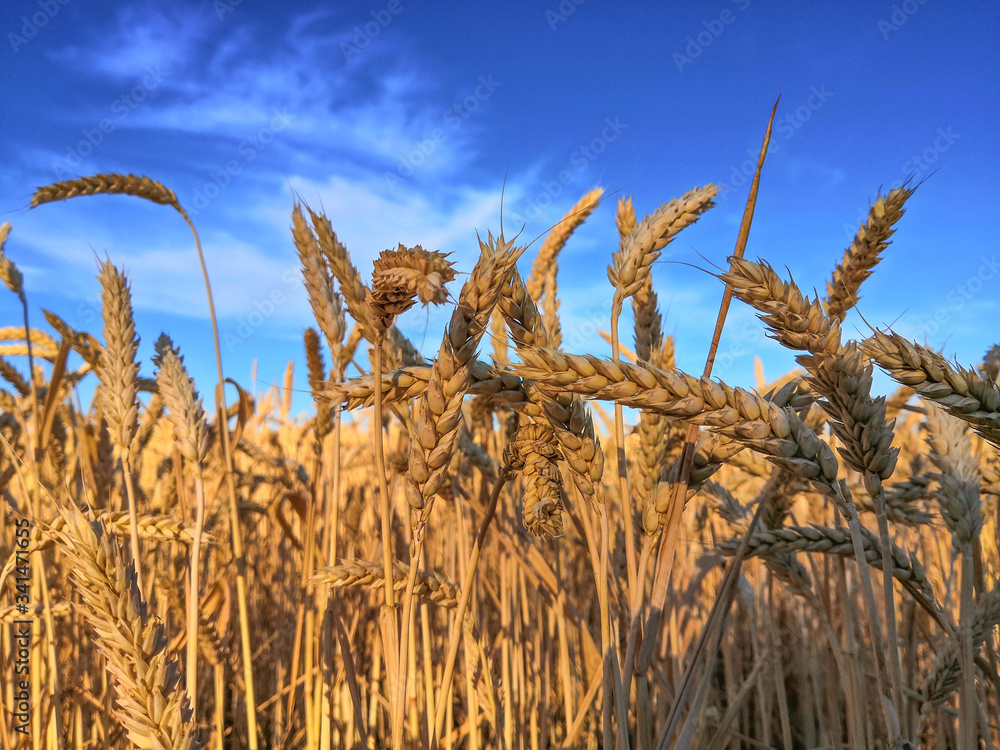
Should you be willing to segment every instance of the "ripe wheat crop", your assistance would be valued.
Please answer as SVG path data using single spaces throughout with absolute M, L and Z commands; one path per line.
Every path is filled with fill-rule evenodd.
M 316 327 L 304 330 L 305 377 L 289 363 L 284 385 L 255 394 L 228 385 L 219 356 L 217 384 L 194 383 L 180 353 L 196 344 L 135 328 L 128 277 L 109 259 L 100 264 L 103 330 L 75 331 L 54 311 L 39 329 L 17 265 L 16 231 L 1 230 L 0 276 L 24 312 L 0 331 L 0 737 L 7 748 L 692 748 L 987 748 L 1000 745 L 1000 509 L 1000 347 L 969 368 L 886 328 L 854 341 L 841 324 L 884 255 L 914 189 L 909 184 L 878 197 L 840 261 L 832 251 L 826 296 L 813 296 L 766 261 L 744 259 L 767 138 L 735 250 L 719 277 L 720 311 L 713 353 L 731 300 L 754 307 L 771 337 L 795 352 L 800 368 L 771 382 L 726 383 L 711 374 L 678 371 L 651 270 L 663 248 L 686 227 L 712 218 L 714 184 L 692 189 L 640 218 L 631 197 L 617 201 L 618 248 L 609 249 L 610 357 L 562 349 L 557 280 L 559 254 L 583 221 L 604 221 L 601 188 L 588 191 L 534 251 L 528 242 L 488 233 L 471 269 L 417 245 L 383 251 L 370 273 L 355 266 L 331 216 L 297 203 L 290 211 L 289 249 L 297 251 Z M 58 183 L 37 190 L 31 208 L 58 212 L 48 203 L 101 194 L 128 195 L 173 208 L 195 230 L 173 191 L 149 177 L 109 174 Z M 417 304 L 446 305 L 452 313 L 439 345 L 426 360 L 396 325 Z M 292 389 L 310 392 L 315 408 L 304 421 L 289 414 Z M 872 394 L 875 367 L 900 384 L 894 394 Z M 157 340 L 153 362 L 135 361 L 139 334 Z M 75 388 L 88 377 L 97 384 L 94 403 L 82 408 Z M 635 331 L 619 330 L 619 315 L 630 298 Z M 639 410 L 634 427 L 624 424 L 623 406 Z M 30 677 L 10 680 L 21 663 Z

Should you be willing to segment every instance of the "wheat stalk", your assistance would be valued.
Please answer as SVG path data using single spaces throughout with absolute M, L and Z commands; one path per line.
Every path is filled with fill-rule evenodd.
M 98 395 L 104 417 L 107 421 L 111 442 L 121 459 L 131 522 L 131 549 L 140 591 L 143 584 L 139 543 L 136 498 L 132 477 L 132 459 L 133 443 L 138 431 L 137 377 L 140 368 L 135 360 L 139 339 L 135 331 L 129 286 L 125 275 L 107 259 L 101 263 L 100 273 L 103 325 L 105 344 L 98 371 L 99 384 Z
M 208 454 L 208 429 L 202 403 L 183 363 L 183 358 L 166 334 L 161 334 L 155 345 L 154 362 L 157 366 L 157 380 L 179 450 L 193 470 L 196 484 L 196 508 L 194 534 L 190 550 L 188 615 L 187 620 L 187 691 L 192 700 L 197 700 L 197 660 L 199 636 L 200 565 L 205 513 L 205 498 L 203 468 Z

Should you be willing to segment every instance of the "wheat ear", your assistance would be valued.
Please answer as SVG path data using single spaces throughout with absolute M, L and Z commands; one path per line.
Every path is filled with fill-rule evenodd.
M 791 526 L 757 531 L 751 538 L 747 555 L 763 557 L 798 552 L 819 552 L 849 557 L 855 554 L 849 530 L 841 527 L 835 528 L 814 524 L 810 526 Z M 916 556 L 908 553 L 893 544 L 891 551 L 891 575 L 912 590 L 923 595 L 929 603 L 934 601 L 934 594 L 929 580 L 923 567 Z M 879 536 L 865 529 L 861 532 L 864 540 L 864 556 L 867 563 L 882 570 L 884 559 L 882 555 Z M 732 554 L 741 540 L 735 539 L 720 543 L 719 548 L 726 554 Z
M 407 498 L 412 508 L 420 512 L 420 524 L 426 523 L 433 497 L 442 484 L 454 450 L 462 415 L 461 405 L 471 383 L 476 351 L 507 278 L 523 250 L 504 240 L 502 235 L 495 239 L 490 235 L 487 243 L 480 242 L 482 254 L 468 281 L 464 285 L 436 359 L 432 367 L 427 389 L 418 401 L 410 452 L 407 486 Z
M 871 207 L 866 221 L 861 225 L 841 261 L 834 270 L 831 281 L 827 285 L 828 292 L 825 307 L 828 315 L 842 322 L 848 310 L 854 307 L 859 299 L 858 290 L 881 259 L 880 255 L 890 243 L 889 239 L 895 232 L 894 226 L 904 214 L 904 204 L 915 190 L 906 184 L 894 189 L 885 196 L 880 195 Z
M 303 279 L 314 316 L 330 347 L 334 358 L 338 357 L 346 326 L 345 318 L 340 296 L 333 288 L 328 266 L 315 235 L 304 218 L 300 204 L 295 204 L 292 214 L 292 236 L 302 267 Z
M 131 174 L 106 173 L 53 183 L 37 189 L 32 198 L 30 207 L 34 208 L 44 204 L 65 200 L 75 197 L 102 194 L 124 194 L 143 198 L 159 204 L 172 206 L 180 212 L 184 213 L 174 192 L 159 182 L 145 176 L 138 176 Z
M 628 235 L 621 240 L 619 250 L 613 254 L 612 263 L 608 268 L 608 278 L 615 290 L 615 302 L 620 305 L 622 301 L 632 295 L 641 287 L 651 270 L 651 266 L 661 254 L 663 248 L 684 228 L 696 222 L 700 215 L 714 206 L 713 200 L 718 190 L 715 185 L 710 184 L 702 188 L 695 188 L 684 195 L 661 205 L 653 214 L 648 215 L 630 230 Z
M 17 295 L 22 304 L 25 302 L 25 294 L 23 284 L 23 275 L 11 259 L 5 253 L 5 245 L 11 231 L 12 226 L 10 222 L 5 222 L 0 227 L 0 278 L 11 292 Z
M 922 345 L 909 341 L 895 333 L 876 331 L 872 337 L 861 343 L 862 350 L 891 377 L 901 384 L 912 387 L 919 395 L 938 404 L 954 416 L 971 424 L 976 432 L 995 447 L 1000 447 L 1000 386 L 993 380 L 958 365 L 952 365 L 942 356 Z
M 519 429 L 504 451 L 504 459 L 507 466 L 523 474 L 526 486 L 522 501 L 522 517 L 525 528 L 542 538 L 562 535 L 563 525 L 562 512 L 564 508 L 564 495 L 561 478 L 556 462 L 561 456 L 551 427 L 545 424 L 529 424 Z
M 376 340 L 377 334 L 372 321 L 372 314 L 367 301 L 368 289 L 356 267 L 352 263 L 347 248 L 338 238 L 325 214 L 315 212 L 307 206 L 320 249 L 326 259 L 330 271 L 337 280 L 348 311 L 359 327 L 365 339 L 372 343 Z
M 125 275 L 107 259 L 101 263 L 100 272 L 103 324 L 105 344 L 98 371 L 100 386 L 98 393 L 104 416 L 107 421 L 112 443 L 121 458 L 132 526 L 131 545 L 138 583 L 142 591 L 142 582 L 136 501 L 132 478 L 132 458 L 133 444 L 138 428 L 137 378 L 139 367 L 135 360 L 139 339 L 135 330 L 129 286 Z
M 921 691 L 924 701 L 921 712 L 925 724 L 929 719 L 931 710 L 943 704 L 959 686 L 961 674 L 961 658 L 962 644 L 955 638 L 949 638 L 944 647 L 939 649 L 933 663 L 923 678 Z M 976 651 L 1000 623 L 1000 586 L 995 586 L 992 590 L 983 594 L 976 605 L 972 620 L 972 636 Z
M 445 254 L 434 251 L 428 251 L 419 245 L 409 248 L 400 244 L 397 250 L 384 250 L 375 261 L 371 288 L 368 293 L 368 300 L 377 334 L 383 333 L 391 327 L 394 319 L 414 305 L 418 298 L 424 305 L 431 304 L 440 305 L 447 301 L 447 291 L 444 285 L 454 279 L 455 273 Z
M 208 429 L 202 402 L 184 365 L 182 356 L 166 334 L 161 334 L 156 343 L 154 362 L 157 366 L 157 380 L 179 451 L 193 471 L 196 485 L 196 510 L 193 542 L 190 549 L 189 572 L 189 593 L 187 619 L 187 690 L 193 701 L 197 701 L 198 656 L 201 553 L 205 516 L 205 493 L 203 468 L 208 454 Z
M 531 416 L 544 418 L 552 427 L 576 486 L 585 498 L 603 505 L 603 491 L 601 485 L 604 467 L 604 456 L 589 412 L 582 399 L 572 394 L 523 383 L 524 391 L 527 398 L 535 408 L 530 411 Z M 504 286 L 499 306 L 507 323 L 510 334 L 519 352 L 538 346 L 548 346 L 549 337 L 535 302 L 528 293 L 520 275 L 515 269 Z
M 64 551 L 72 562 L 72 575 L 81 599 L 80 604 L 89 623 L 97 633 L 96 645 L 107 657 L 109 671 L 117 687 L 117 716 L 132 742 L 139 748 L 168 748 L 176 750 L 197 747 L 189 698 L 183 688 L 177 663 L 167 650 L 167 641 L 162 622 L 150 613 L 137 585 L 133 566 L 126 564 L 121 550 L 102 522 L 90 523 L 79 511 L 65 513 L 65 527 L 59 532 Z
M 384 572 L 382 564 L 353 558 L 341 558 L 337 565 L 319 569 L 309 579 L 309 585 L 324 585 L 332 587 L 340 587 L 361 586 L 373 588 L 382 588 L 384 579 Z M 413 594 L 448 609 L 456 608 L 458 601 L 458 590 L 455 585 L 435 574 L 426 572 L 417 572 Z M 393 567 L 393 586 L 396 591 L 403 591 L 406 587 L 410 568 L 405 564 L 395 560 Z
M 586 193 L 549 232 L 538 251 L 532 266 L 526 285 L 529 294 L 536 300 L 541 299 L 544 283 L 557 261 L 558 255 L 572 234 L 587 218 L 599 204 L 604 191 L 598 187 Z

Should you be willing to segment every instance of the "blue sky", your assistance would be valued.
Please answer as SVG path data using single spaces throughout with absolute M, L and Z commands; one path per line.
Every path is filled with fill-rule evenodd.
M 123 197 L 87 198 L 25 210 L 35 187 L 60 179 L 102 172 L 146 173 L 173 188 L 200 230 L 216 295 L 226 374 L 249 386 L 252 361 L 259 359 L 257 389 L 279 380 L 290 357 L 305 387 L 301 332 L 312 322 L 289 230 L 294 193 L 326 211 L 365 276 L 376 254 L 401 242 L 453 253 L 460 271 L 470 271 L 477 253 L 475 232 L 498 231 L 505 174 L 504 229 L 534 239 L 596 184 L 614 194 L 573 237 L 561 257 L 560 278 L 565 349 L 608 353 L 596 330 L 607 329 L 610 296 L 605 268 L 617 243 L 613 208 L 618 195 L 632 195 L 640 215 L 691 188 L 712 181 L 724 187 L 717 206 L 668 248 L 653 272 L 668 331 L 675 334 L 680 367 L 701 372 L 723 286 L 687 264 L 722 264 L 733 249 L 755 155 L 773 102 L 782 96 L 747 253 L 790 271 L 803 288 L 821 290 L 874 197 L 910 176 L 923 180 L 884 260 L 862 289 L 861 313 L 873 324 L 888 324 L 971 365 L 1000 337 L 996 324 L 1000 304 L 998 148 L 997 2 L 772 2 L 729 0 L 695 3 L 526 2 L 511 4 L 253 2 L 236 0 L 164 3 L 64 0 L 9 1 L 0 12 L 5 137 L 0 142 L 0 219 L 14 223 L 7 251 L 24 273 L 34 322 L 45 325 L 39 308 L 50 308 L 78 328 L 100 334 L 96 254 L 107 254 L 131 276 L 144 373 L 151 374 L 152 344 L 163 329 L 178 343 L 203 393 L 211 394 L 214 366 L 207 309 L 190 233 L 171 210 Z M 794 355 L 767 339 L 749 308 L 736 303 L 730 315 L 715 374 L 734 384 L 752 385 L 753 352 L 760 353 L 769 377 L 790 368 Z M 437 349 L 447 312 L 416 309 L 405 315 L 400 326 L 428 353 Z M 16 299 L 0 295 L 4 326 L 20 321 Z M 859 337 L 864 323 L 852 312 L 844 328 Z

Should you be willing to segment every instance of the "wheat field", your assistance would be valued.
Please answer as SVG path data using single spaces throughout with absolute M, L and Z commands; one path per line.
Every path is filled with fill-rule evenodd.
M 159 335 L 154 362 L 139 363 L 128 277 L 109 259 L 99 264 L 103 330 L 75 331 L 56 312 L 31 308 L 17 264 L 16 232 L 4 224 L 0 275 L 25 312 L 0 330 L 0 562 L 0 739 L 11 748 L 704 748 L 996 748 L 1000 742 L 998 495 L 1000 489 L 1000 347 L 969 369 L 884 327 L 851 341 L 840 326 L 889 243 L 915 185 L 907 184 L 879 196 L 817 298 L 767 263 L 744 258 L 767 139 L 735 248 L 719 278 L 720 312 L 715 335 L 703 373 L 679 372 L 650 273 L 663 248 L 714 206 L 715 185 L 695 188 L 640 218 L 630 197 L 617 199 L 618 246 L 608 265 L 611 358 L 562 350 L 557 277 L 559 252 L 605 196 L 599 188 L 587 193 L 538 245 L 487 233 L 474 268 L 457 268 L 440 252 L 401 246 L 381 253 L 370 274 L 355 267 L 331 217 L 296 202 L 289 222 L 315 324 L 302 335 L 309 372 L 287 370 L 283 386 L 255 394 L 227 379 L 219 356 L 217 382 L 195 384 L 184 365 L 184 343 Z M 797 353 L 797 370 L 739 388 L 710 376 L 729 302 L 753 306 L 770 336 Z M 39 188 L 31 210 L 58 212 L 50 203 L 99 194 L 125 194 L 173 208 L 199 236 L 173 191 L 148 177 L 104 174 Z M 439 349 L 426 359 L 395 325 L 412 307 L 434 304 L 451 311 Z M 316 407 L 307 422 L 291 417 L 294 389 L 309 389 Z M 870 393 L 876 367 L 899 385 L 885 396 Z M 96 382 L 94 403 L 82 406 L 77 385 Z M 619 330 L 619 315 L 630 304 L 635 330 Z

